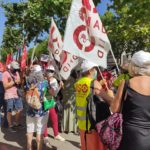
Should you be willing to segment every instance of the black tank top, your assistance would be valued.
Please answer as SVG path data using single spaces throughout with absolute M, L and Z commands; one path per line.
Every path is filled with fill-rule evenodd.
M 146 96 L 141 94 L 137 92 L 133 89 L 128 86 L 127 87 L 127 96 L 125 100 L 124 99 L 123 108 L 122 114 L 123 112 L 124 125 L 129 125 L 136 126 L 144 128 L 150 128 L 150 96 Z

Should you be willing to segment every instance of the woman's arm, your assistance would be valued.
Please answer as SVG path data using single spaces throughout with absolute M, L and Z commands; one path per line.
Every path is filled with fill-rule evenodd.
M 103 89 L 100 83 L 96 80 L 94 82 L 94 94 L 98 95 L 99 96 L 105 100 L 108 104 L 111 104 L 114 98 L 114 95 L 112 91 L 110 90 L 106 90 L 108 91 L 103 90 Z
M 111 104 L 111 110 L 113 113 L 118 112 L 120 112 L 121 103 L 122 99 L 123 90 L 124 88 L 125 80 L 123 80 L 119 86 L 117 93 L 112 103 Z
M 57 80 L 54 78 L 53 77 L 50 81 L 50 85 L 49 92 L 52 96 L 56 96 L 58 93 L 60 89 L 59 90 L 59 86 Z

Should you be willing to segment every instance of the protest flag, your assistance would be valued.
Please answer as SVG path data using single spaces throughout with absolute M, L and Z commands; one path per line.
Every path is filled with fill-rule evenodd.
M 24 70 L 26 67 L 27 54 L 26 45 L 24 45 L 24 47 L 21 60 L 21 70 Z
M 59 62 L 60 62 L 60 55 L 62 51 L 63 43 L 61 35 L 57 27 L 53 18 L 51 20 L 50 32 L 49 33 L 48 48 L 52 53 L 53 54 L 55 59 Z
M 7 54 L 6 62 L 6 66 L 12 62 L 13 61 L 12 56 L 11 54 Z
M 104 68 L 108 67 L 107 66 L 107 55 L 110 49 L 111 49 L 111 45 L 99 16 L 92 0 L 73 0 L 71 7 L 69 16 L 67 22 L 65 33 L 63 50 L 64 50 L 74 55 L 88 60 L 95 63 L 100 66 Z

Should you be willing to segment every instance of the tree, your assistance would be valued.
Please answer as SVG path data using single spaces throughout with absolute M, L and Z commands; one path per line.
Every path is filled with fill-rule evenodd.
M 48 34 L 51 18 L 53 16 L 58 26 L 61 33 L 63 34 L 64 32 L 65 27 L 68 13 L 69 13 L 69 9 L 71 4 L 71 0 L 28 0 L 28 2 L 12 3 L 5 3 L 3 2 L 1 6 L 5 9 L 6 15 L 7 18 L 5 31 L 3 37 L 3 49 L 10 49 L 14 52 L 16 50 L 16 46 L 21 47 L 23 46 L 24 40 L 23 40 L 26 36 L 26 42 L 27 44 L 34 40 L 36 38 L 42 36 L 46 31 Z M 94 0 L 95 4 L 99 2 L 99 0 Z
M 132 53 L 135 51 L 143 49 L 148 51 L 150 47 L 150 21 L 149 23 L 150 17 L 149 13 L 150 7 L 150 1 L 148 0 L 143 1 L 139 0 L 133 0 L 135 1 L 127 0 L 110 0 L 113 2 L 108 8 L 108 10 L 102 18 L 107 32 L 111 42 L 113 50 L 117 56 L 118 53 L 118 57 L 120 57 L 120 53 L 125 50 Z
M 36 49 L 35 50 L 35 56 L 38 58 L 40 58 L 40 55 L 43 54 L 48 54 L 47 46 L 48 44 L 48 40 L 45 40 L 43 41 L 37 45 Z M 31 48 L 28 52 L 28 59 L 31 59 L 33 48 Z
M 23 37 L 27 36 L 27 38 L 26 42 L 29 43 L 36 37 L 41 36 L 44 32 L 48 32 L 50 24 L 51 18 L 52 17 L 58 18 L 57 19 L 60 28 L 62 32 L 63 27 L 61 27 L 61 21 L 65 22 L 69 9 L 71 2 L 71 0 L 64 0 L 66 1 L 60 0 L 29 0 L 28 2 L 12 3 L 3 3 L 2 6 L 5 9 L 7 20 L 5 24 L 6 26 L 3 38 L 3 47 L 5 48 L 9 48 L 14 49 L 16 45 L 19 45 L 24 44 L 19 42 L 21 38 L 23 42 Z M 10 32 L 14 35 L 11 37 L 8 35 L 11 35 Z M 12 37 L 14 37 L 15 35 L 15 39 L 14 41 Z

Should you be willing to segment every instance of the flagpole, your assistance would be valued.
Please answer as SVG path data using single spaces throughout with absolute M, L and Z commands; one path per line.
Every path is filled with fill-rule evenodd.
M 34 59 L 35 52 L 37 45 L 37 36 L 34 43 L 34 47 L 32 52 L 31 61 L 31 65 L 29 66 L 32 66 L 33 62 L 33 57 Z
M 55 65 L 58 76 L 59 80 L 62 81 L 62 79 L 60 75 L 58 67 L 55 60 L 53 55 L 49 49 L 49 63 L 50 61 L 50 57 L 52 56 L 53 61 Z
M 121 74 L 120 70 L 117 63 L 116 59 L 112 50 L 112 48 L 110 48 L 111 53 L 114 60 L 116 66 L 119 74 Z
M 101 75 L 103 82 L 105 80 L 99 67 L 97 67 L 100 74 L 100 77 Z M 107 92 L 109 90 L 108 85 L 107 87 L 107 83 L 105 84 L 106 86 Z

